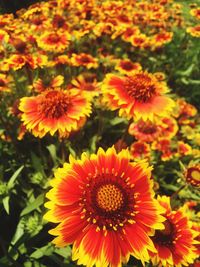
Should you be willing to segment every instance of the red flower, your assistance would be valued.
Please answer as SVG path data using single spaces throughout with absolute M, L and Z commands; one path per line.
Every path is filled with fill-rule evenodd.
M 78 264 L 90 266 L 94 265 L 104 267 L 110 266 L 117 267 L 129 260 L 129 256 L 132 255 L 144 262 L 149 260 L 148 251 L 156 252 L 149 237 L 152 233 L 152 229 L 162 229 L 162 224 L 163 218 L 158 214 L 162 211 L 153 198 L 153 181 L 150 180 L 151 174 L 151 170 L 146 162 L 133 163 L 129 162 L 129 155 L 127 150 L 123 150 L 117 154 L 114 148 L 110 148 L 105 152 L 100 148 L 97 153 L 90 156 L 83 153 L 80 160 L 76 160 L 70 157 L 70 164 L 66 163 L 63 168 L 58 169 L 55 175 L 56 178 L 51 182 L 52 188 L 47 195 L 50 200 L 45 206 L 50 209 L 44 218 L 52 222 L 59 223 L 57 227 L 49 232 L 57 237 L 52 242 L 58 246 L 65 246 L 74 242 L 72 253 L 73 260 L 78 260 Z

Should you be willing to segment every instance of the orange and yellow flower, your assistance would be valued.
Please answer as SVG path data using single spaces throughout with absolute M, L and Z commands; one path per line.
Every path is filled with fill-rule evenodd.
M 191 155 L 192 153 L 192 147 L 188 144 L 182 141 L 178 141 L 177 152 L 177 156 L 181 157 L 184 156 Z
M 71 85 L 73 88 L 77 88 L 77 89 L 85 91 L 95 96 L 97 96 L 99 93 L 99 85 L 96 79 L 96 76 L 91 73 L 85 73 L 80 75 L 71 81 Z
M 132 61 L 128 59 L 123 59 L 125 60 L 119 60 L 118 64 L 115 67 L 115 69 L 119 71 L 121 74 L 125 74 L 130 75 L 136 71 L 138 71 L 142 69 L 141 65 L 140 64 L 136 62 L 132 62 Z
M 134 35 L 135 36 L 136 36 L 140 34 L 140 31 L 138 27 L 136 26 L 132 26 L 134 27 L 129 27 L 125 28 L 125 29 L 121 36 L 122 39 L 127 42 L 131 42 L 131 41 Z
M 62 52 L 68 47 L 69 43 L 70 37 L 69 33 L 65 32 L 59 32 L 61 31 L 54 32 L 46 32 L 41 35 L 37 40 L 38 46 L 46 51 L 51 52 L 55 52 L 57 53 Z
M 10 92 L 11 90 L 10 83 L 12 79 L 11 77 L 6 75 L 7 74 L 0 73 L 0 92 Z
M 140 34 L 133 36 L 131 39 L 131 44 L 135 47 L 139 48 L 143 48 L 149 45 L 149 41 L 148 37 L 144 34 Z
M 88 54 L 82 53 L 80 54 L 72 54 L 71 60 L 71 64 L 74 66 L 83 66 L 87 68 L 88 69 L 93 68 L 97 68 L 98 66 L 98 60 L 92 56 Z
M 150 145 L 146 143 L 141 141 L 137 141 L 137 142 L 132 143 L 130 147 L 130 154 L 132 159 L 134 160 L 141 159 L 139 160 L 144 159 L 149 159 L 150 157 L 151 152 Z
M 173 153 L 172 147 L 171 140 L 167 138 L 159 138 L 159 139 L 153 142 L 151 148 L 154 150 L 160 151 L 161 153 L 161 160 L 165 161 L 170 160 L 174 155 L 174 151 Z
M 135 73 L 130 76 L 120 76 L 112 74 L 108 74 L 105 79 L 102 83 L 102 89 L 104 96 L 104 98 L 111 110 L 115 110 L 119 109 L 119 115 L 129 118 L 129 119 L 133 117 L 137 119 L 149 120 L 153 120 L 154 116 L 156 115 L 160 117 L 168 115 L 172 109 L 174 105 L 174 101 L 170 98 L 164 94 L 168 92 L 168 89 L 165 83 L 157 80 L 154 75 L 144 71 L 140 71 Z
M 190 13 L 191 15 L 198 19 L 200 19 L 200 7 L 192 9 L 191 8 Z
M 7 43 L 9 39 L 9 36 L 7 32 L 1 29 L 0 30 L 0 47 L 3 43 Z
M 150 253 L 151 259 L 153 264 L 157 266 L 172 267 L 177 267 L 186 266 L 190 263 L 193 263 L 196 257 L 195 249 L 194 244 L 194 233 L 190 226 L 188 219 L 181 210 L 173 211 L 170 205 L 170 197 L 163 196 L 158 198 L 160 204 L 165 210 L 165 215 L 166 221 L 164 222 L 165 228 L 164 230 L 156 230 L 154 235 L 152 239 L 157 250 L 157 253 Z
M 200 36 L 200 25 L 197 25 L 193 27 L 188 27 L 186 31 L 189 33 L 191 34 L 189 35 L 193 35 L 191 36 L 199 38 Z
M 142 119 L 138 121 L 131 123 L 128 130 L 129 134 L 132 135 L 138 140 L 149 143 L 153 142 L 161 136 L 161 131 L 162 129 L 160 125 L 156 123 L 149 120 L 143 121 Z
M 23 97 L 20 101 L 19 110 L 22 112 L 21 119 L 26 126 L 27 130 L 31 131 L 34 136 L 42 138 L 44 136 L 48 133 L 54 135 L 57 131 L 60 137 L 68 137 L 71 132 L 79 130 L 80 127 L 82 127 L 86 120 L 86 117 L 90 115 L 91 111 L 91 105 L 89 97 L 79 90 L 73 89 L 69 90 L 51 89 L 52 90 L 47 90 L 36 96 L 28 97 Z
M 197 114 L 197 110 L 193 105 L 188 103 L 183 99 L 178 99 L 177 102 L 177 107 L 178 109 L 176 113 L 175 114 L 176 116 L 187 119 L 188 117 L 192 117 L 196 115 Z
M 158 48 L 158 47 L 162 47 L 165 44 L 171 41 L 173 36 L 173 33 L 171 32 L 161 32 L 157 34 L 152 38 L 151 39 L 151 40 L 153 47 Z
M 162 129 L 162 136 L 166 138 L 170 138 L 170 139 L 174 137 L 176 134 L 178 130 L 178 126 L 176 120 L 171 117 L 165 117 L 161 119 L 160 124 L 160 125 Z
M 7 59 L 7 63 L 10 69 L 11 67 L 13 70 L 17 70 L 23 68 L 21 67 L 25 66 L 26 62 L 26 57 L 24 55 L 14 54 L 12 55 Z
M 35 92 L 40 93 L 48 89 L 54 89 L 59 87 L 63 84 L 64 80 L 64 77 L 62 75 L 58 75 L 52 79 L 46 78 L 48 79 L 43 79 L 43 80 L 39 78 L 39 79 L 34 82 L 33 85 L 34 91 L 37 91 Z
M 163 229 L 163 218 L 160 214 L 161 210 L 159 205 L 153 197 L 153 182 L 151 179 L 151 169 L 145 161 L 134 163 L 129 162 L 129 153 L 125 149 L 117 154 L 113 146 L 106 151 L 100 148 L 96 154 L 89 155 L 83 153 L 80 160 L 76 160 L 70 156 L 69 163 L 65 163 L 63 168 L 59 168 L 55 174 L 55 178 L 51 182 L 52 189 L 47 194 L 47 198 L 51 200 L 45 204 L 49 210 L 44 218 L 51 222 L 58 223 L 58 226 L 50 231 L 49 233 L 56 236 L 53 242 L 57 247 L 62 247 L 73 243 L 72 255 L 72 259 L 83 265 L 105 267 L 109 266 L 116 267 L 121 267 L 123 263 L 127 263 L 131 254 L 143 262 L 149 261 L 148 251 L 156 252 L 149 236 L 153 234 L 153 230 L 158 229 Z

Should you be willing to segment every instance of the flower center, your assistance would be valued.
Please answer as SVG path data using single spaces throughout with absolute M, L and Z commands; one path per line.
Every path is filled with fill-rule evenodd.
M 196 181 L 200 181 L 200 171 L 199 170 L 195 170 L 193 171 L 192 171 L 191 175 L 193 179 L 198 180 Z
M 146 148 L 144 144 L 138 143 L 140 144 L 136 143 L 135 143 L 133 147 L 135 149 L 133 150 L 140 154 L 145 154 L 146 150 Z
M 196 166 L 188 168 L 187 172 L 186 177 L 187 182 L 194 186 L 195 186 L 199 187 L 200 185 L 200 170 L 199 165 L 196 165 Z
M 80 61 L 84 63 L 90 63 L 90 58 L 86 55 L 84 55 L 80 57 Z
M 171 246 L 173 243 L 175 236 L 174 238 L 175 230 L 173 224 L 171 223 L 169 219 L 168 219 L 163 223 L 165 227 L 165 229 L 163 230 L 158 230 L 155 232 L 155 236 L 153 238 L 154 242 L 160 245 L 169 246 Z
M 0 79 L 0 86 L 2 87 L 6 85 L 5 81 L 2 79 Z
M 67 96 L 62 92 L 60 91 L 56 91 L 52 90 L 47 92 L 40 104 L 40 111 L 45 117 L 53 119 L 57 119 L 64 115 L 67 111 L 69 106 L 69 100 Z
M 62 17 L 58 15 L 56 15 L 53 20 L 53 25 L 57 26 L 57 28 L 59 28 L 63 27 L 65 23 L 65 19 Z
M 138 124 L 138 129 L 141 133 L 148 134 L 153 134 L 157 132 L 157 130 L 156 125 L 152 123 L 147 121 L 148 122 L 140 121 Z
M 123 194 L 122 192 L 116 185 L 112 184 L 108 184 L 101 186 L 97 192 L 96 196 L 96 200 L 99 207 L 104 210 L 108 212 L 112 212 L 117 210 L 121 208 L 123 204 Z
M 121 67 L 126 70 L 130 70 L 134 69 L 134 67 L 133 63 L 132 63 L 128 61 L 125 61 L 121 62 Z
M 94 177 L 89 178 L 86 188 L 83 192 L 82 202 L 80 204 L 83 208 L 84 215 L 82 215 L 88 219 L 86 220 L 96 225 L 97 231 L 101 229 L 106 232 L 108 230 L 121 228 L 124 224 L 129 223 L 133 223 L 133 219 L 135 215 L 134 210 L 135 201 L 134 197 L 134 192 L 131 184 L 127 184 L 130 182 L 127 177 L 127 181 L 120 178 L 110 173 L 101 173 L 103 174 L 98 174 Z
M 150 100 L 156 93 L 156 87 L 155 83 L 149 75 L 144 73 L 139 73 L 129 77 L 127 77 L 125 83 L 125 88 L 129 96 L 134 98 L 135 99 L 140 102 L 146 102 Z
M 57 34 L 50 34 L 48 38 L 49 43 L 55 43 L 59 42 L 60 38 Z

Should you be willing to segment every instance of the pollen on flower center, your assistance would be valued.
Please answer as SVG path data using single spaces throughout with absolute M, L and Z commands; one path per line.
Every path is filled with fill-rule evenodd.
M 99 207 L 104 210 L 108 212 L 112 212 L 117 210 L 121 208 L 123 204 L 124 200 L 123 201 L 123 197 L 124 199 L 122 191 L 115 185 L 111 184 L 107 184 L 102 186 L 101 186 L 97 192 L 96 196 L 96 200 Z
M 57 119 L 64 115 L 67 111 L 69 106 L 69 102 L 68 98 L 63 92 L 59 91 L 53 91 L 53 90 L 47 92 L 40 104 L 40 112 L 46 117 L 51 118 L 55 118 Z
M 129 96 L 133 97 L 135 99 L 140 102 L 146 102 L 152 98 L 156 93 L 156 87 L 155 83 L 150 76 L 144 73 L 138 73 L 130 77 L 127 77 L 125 83 L 125 88 Z

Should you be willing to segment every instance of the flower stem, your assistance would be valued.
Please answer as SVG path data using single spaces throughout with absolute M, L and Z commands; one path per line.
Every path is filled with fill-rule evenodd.
M 183 185 L 176 191 L 172 194 L 170 198 L 171 198 L 171 199 L 176 197 L 180 192 L 181 191 L 186 187 L 186 184 Z

